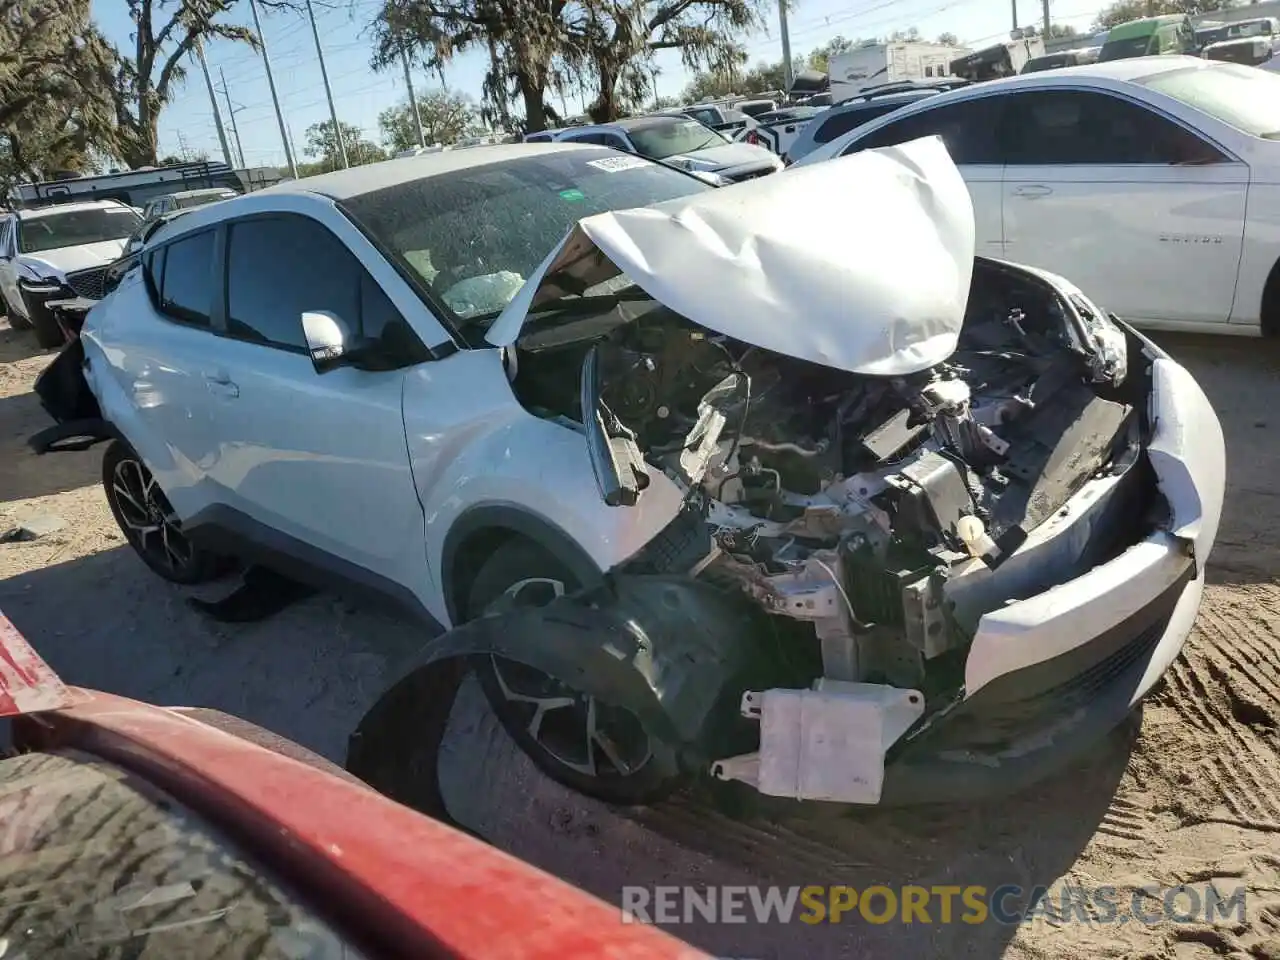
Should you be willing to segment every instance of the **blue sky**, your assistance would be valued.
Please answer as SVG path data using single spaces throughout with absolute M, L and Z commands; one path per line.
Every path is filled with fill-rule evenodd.
M 793 52 L 800 56 L 839 33 L 849 37 L 881 35 L 915 26 L 930 40 L 943 32 L 955 33 L 966 44 L 986 44 L 1001 38 L 1011 28 L 1011 4 L 997 0 L 793 0 L 789 21 Z M 317 24 L 340 120 L 360 126 L 368 139 L 378 140 L 377 115 L 386 107 L 405 97 L 402 71 L 373 72 L 368 65 L 372 50 L 367 25 L 380 7 L 380 0 L 316 0 Z M 301 161 L 307 126 L 329 118 L 311 31 L 303 14 L 262 12 L 265 38 L 284 115 Z M 225 74 L 247 165 L 284 164 L 284 153 L 260 56 L 241 44 L 215 40 L 205 49 L 215 85 L 220 84 L 219 71 Z M 160 141 L 161 155 L 203 152 L 216 159 L 221 157 L 209 99 L 198 65 L 192 62 L 184 81 L 161 116 Z M 127 51 L 133 26 L 120 0 L 93 0 L 92 13 L 106 35 Z M 478 100 L 486 61 L 478 54 L 459 57 L 444 71 L 447 85 Z M 1051 0 L 1052 21 L 1086 29 L 1101 4 L 1098 0 Z M 657 57 L 659 90 L 663 96 L 676 96 L 689 79 L 675 52 L 665 51 Z M 752 62 L 781 58 L 775 14 L 766 29 L 743 39 Z M 1039 23 L 1041 14 L 1038 2 L 1017 0 L 1020 24 Z M 441 85 L 438 77 L 418 70 L 413 81 L 418 92 Z M 236 19 L 250 26 L 251 18 L 247 0 L 236 11 Z M 566 105 L 571 113 L 581 112 L 581 98 L 569 96 Z M 229 139 L 233 140 L 224 98 L 218 97 Z

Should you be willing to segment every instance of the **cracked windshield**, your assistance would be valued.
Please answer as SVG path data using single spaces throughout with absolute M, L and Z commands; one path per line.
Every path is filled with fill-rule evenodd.
M 601 212 L 643 206 L 710 189 L 706 184 L 681 172 L 635 158 L 584 149 L 549 155 L 532 163 L 530 159 L 479 166 L 388 187 L 348 199 L 341 206 L 413 274 L 429 295 L 462 320 L 478 320 L 498 314 L 578 220 Z

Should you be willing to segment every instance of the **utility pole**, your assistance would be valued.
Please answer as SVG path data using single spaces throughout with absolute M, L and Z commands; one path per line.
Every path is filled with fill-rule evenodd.
M 1047 45 L 1051 40 L 1050 32 L 1051 28 L 1050 7 L 1050 0 L 1042 0 L 1043 26 L 1043 35 L 1044 41 Z
M 789 97 L 794 81 L 792 58 L 787 18 L 787 8 L 788 0 L 778 0 L 780 27 L 780 36 L 782 48 L 784 84 L 786 88 L 785 92 Z
M 287 135 L 286 127 L 281 110 L 271 68 L 266 44 L 255 0 L 249 0 L 255 28 L 261 49 L 266 74 L 278 122 L 279 129 L 289 169 L 292 177 L 297 178 L 298 174 L 297 168 Z
M 427 146 L 419 107 L 412 84 L 408 55 L 402 50 L 401 55 L 408 97 L 419 143 L 422 148 Z
M 349 168 L 347 151 L 337 114 L 328 77 L 318 31 L 315 19 L 311 0 L 306 0 L 306 8 L 311 25 L 324 87 L 330 111 L 334 135 L 338 147 L 343 168 Z
M 1017 0 L 1011 0 L 1012 24 L 1012 31 L 1016 31 L 1019 29 L 1017 7 Z
M 215 93 L 203 51 L 202 43 L 197 39 L 196 46 L 197 56 L 204 76 L 211 103 L 215 125 L 225 162 L 228 166 L 232 166 L 232 158 Z M 243 166 L 243 158 L 241 158 L 241 166 Z
M 246 165 L 241 141 L 239 135 L 235 115 L 237 111 L 233 106 L 229 96 L 229 92 L 223 71 L 219 66 L 219 70 L 223 93 L 225 98 L 239 158 L 239 165 L 240 169 L 245 169 Z

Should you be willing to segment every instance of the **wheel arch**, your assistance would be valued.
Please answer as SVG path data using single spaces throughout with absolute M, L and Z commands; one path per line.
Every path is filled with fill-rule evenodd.
M 1269 338 L 1280 337 L 1280 258 L 1274 263 L 1264 284 L 1260 310 L 1260 320 L 1262 335 Z
M 442 593 L 450 625 L 457 625 L 464 610 L 465 601 L 475 576 L 484 560 L 502 545 L 514 539 L 528 540 L 546 550 L 567 567 L 584 586 L 601 580 L 603 572 L 582 546 L 560 527 L 522 507 L 506 504 L 472 506 L 451 525 L 443 545 L 440 564 Z

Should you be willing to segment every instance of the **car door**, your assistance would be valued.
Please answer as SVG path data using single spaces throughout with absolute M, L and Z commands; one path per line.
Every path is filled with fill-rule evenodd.
M 303 312 L 324 311 L 336 316 L 350 335 L 379 339 L 396 334 L 406 366 L 423 358 L 425 351 L 386 295 L 343 242 L 319 222 L 300 214 L 278 213 L 231 221 L 226 234 L 225 338 L 216 359 L 202 371 L 208 388 L 217 399 L 219 449 L 210 471 L 232 520 L 244 535 L 332 576 L 385 591 L 388 585 L 426 583 L 423 519 L 410 470 L 402 412 L 403 369 L 363 370 L 346 365 L 318 374 L 306 349 L 301 320 Z
M 0 225 L 0 293 L 6 303 L 18 309 L 22 308 L 17 282 L 16 265 L 17 261 L 16 240 L 16 231 L 14 227 L 14 220 L 11 216 Z
M 922 137 L 936 135 L 942 138 L 968 187 L 974 207 L 977 254 L 998 257 L 1003 256 L 1002 184 L 1003 166 L 997 135 L 1001 121 L 1002 99 L 986 96 L 943 103 L 877 126 L 852 142 L 842 153 L 846 155 L 864 149 L 905 143 Z
M 93 333 L 111 359 L 108 369 L 128 401 L 125 406 L 134 422 L 118 424 L 157 479 L 183 522 L 216 503 L 207 473 L 217 447 L 209 395 L 201 372 L 214 362 L 220 341 L 211 327 L 217 288 L 214 269 L 217 228 L 209 228 L 180 236 L 145 253 L 142 270 L 123 278 L 113 294 L 105 321 Z
M 1032 91 L 1009 96 L 1005 128 L 1004 221 L 1006 258 L 1055 271 L 1070 279 L 1107 309 L 1134 320 L 1226 323 L 1231 312 L 1237 271 L 1241 255 L 1249 169 L 1188 127 L 1137 102 L 1099 91 L 1057 89 Z

